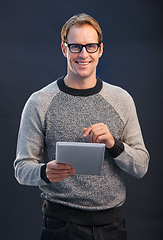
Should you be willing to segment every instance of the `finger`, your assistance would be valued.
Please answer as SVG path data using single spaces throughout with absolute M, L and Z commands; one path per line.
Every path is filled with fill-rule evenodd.
M 105 133 L 106 131 L 106 127 L 105 129 L 103 125 L 96 125 L 98 124 L 94 125 L 89 134 L 90 142 L 95 143 L 96 142 L 96 138 L 100 135 Z
M 64 177 L 68 177 L 74 174 L 75 172 L 74 170 L 73 172 L 63 173 L 51 173 L 47 174 L 48 177 L 52 179 L 60 178 Z
M 99 135 L 96 139 L 96 143 L 105 143 L 105 142 L 107 139 L 107 135 L 106 134 L 103 134 Z
M 102 135 L 101 135 L 96 139 L 96 143 L 105 143 L 106 147 L 109 148 L 113 147 L 115 143 L 115 141 L 113 137 L 109 138 L 109 141 L 108 139 L 108 135 L 106 134 Z
M 84 128 L 83 130 L 84 132 L 83 137 L 87 137 L 89 134 L 91 130 L 91 127 L 87 127 L 89 128 Z M 85 129 L 85 130 L 84 131 L 84 129 Z
M 94 124 L 88 127 L 89 128 L 84 128 L 83 131 L 84 131 L 84 135 L 82 136 L 87 137 L 89 135 L 93 128 L 94 129 L 99 127 L 103 128 L 105 125 L 102 123 L 96 123 L 98 124 Z
M 73 171 L 68 172 L 66 173 L 67 172 L 59 173 L 53 173 L 49 174 L 49 178 L 53 180 L 55 179 L 66 178 L 70 176 L 75 174 L 76 172 L 74 168 Z
M 86 137 L 90 134 L 93 128 L 95 128 L 95 124 L 90 126 L 85 130 L 85 131 L 83 136 Z
M 59 170 L 63 170 L 66 169 L 64 170 L 71 169 L 71 165 L 59 163 L 56 163 L 56 160 L 52 161 L 47 163 L 47 168 L 54 169 L 55 171 L 55 169 Z
M 52 172 L 47 172 L 47 178 L 52 182 L 57 182 L 62 180 L 60 179 L 64 179 L 69 177 L 70 176 L 75 174 L 76 172 L 74 168 L 73 170 L 69 172 L 65 172 L 57 173 L 50 171 Z
M 93 143 L 93 132 L 91 131 L 89 135 L 90 142 Z
M 92 138 L 92 142 L 95 143 L 96 143 L 98 138 L 102 135 L 105 135 L 106 133 L 105 129 L 99 129 L 101 130 L 97 130 L 93 133 Z
M 57 163 L 55 165 L 55 169 L 58 170 L 62 170 L 60 171 L 64 170 L 68 170 L 72 168 L 71 165 L 67 164 Z
M 53 169 L 48 169 L 47 168 L 46 173 L 50 175 L 50 174 L 53 175 L 60 174 L 58 175 L 65 174 L 70 174 L 74 172 L 76 170 L 73 168 L 69 169 L 71 170 L 67 170 Z

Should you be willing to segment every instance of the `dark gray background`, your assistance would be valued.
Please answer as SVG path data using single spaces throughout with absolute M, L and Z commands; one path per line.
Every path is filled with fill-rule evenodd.
M 20 186 L 15 179 L 12 165 L 15 157 L 16 142 L 21 112 L 24 105 L 31 93 L 43 87 L 62 75 L 66 74 L 66 60 L 62 55 L 60 48 L 60 32 L 62 26 L 68 18 L 77 13 L 86 12 L 98 20 L 102 28 L 104 36 L 104 53 L 98 68 L 98 76 L 107 82 L 123 87 L 132 95 L 135 100 L 145 142 L 151 156 L 150 168 L 147 174 L 142 180 L 126 175 L 127 199 L 125 206 L 129 240 L 161 240 L 163 234 L 162 225 L 163 221 L 162 174 L 163 170 L 162 143 L 162 72 L 161 62 L 162 50 L 162 1 L 156 0 L 99 0 L 68 1 L 62 0 L 57 1 L 53 0 L 0 0 L 0 7 L 0 100 L 0 128 L 1 164 L 0 173 L 1 193 L 0 216 L 1 240 L 36 240 L 40 238 L 42 219 L 40 191 L 37 187 Z

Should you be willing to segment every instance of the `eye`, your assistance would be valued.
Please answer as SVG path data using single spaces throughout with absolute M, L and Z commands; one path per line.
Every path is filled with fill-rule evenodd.
M 89 48 L 93 48 L 97 45 L 93 44 L 89 44 L 88 46 Z
M 88 43 L 87 48 L 89 51 L 93 51 L 97 49 L 97 45 L 95 44 L 89 44 Z
M 80 47 L 77 45 L 72 45 L 72 49 L 73 47 L 74 49 Z
M 71 45 L 71 50 L 74 51 L 80 50 L 81 46 L 76 44 L 72 44 L 74 45 Z

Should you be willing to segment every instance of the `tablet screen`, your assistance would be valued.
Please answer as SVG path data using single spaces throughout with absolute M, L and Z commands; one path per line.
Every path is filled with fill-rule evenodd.
M 102 166 L 104 158 L 105 148 L 105 144 L 93 143 L 73 142 L 57 142 L 56 147 L 56 162 L 58 163 L 62 163 L 71 165 L 72 167 L 76 169 L 76 174 L 99 175 L 100 175 L 102 170 Z

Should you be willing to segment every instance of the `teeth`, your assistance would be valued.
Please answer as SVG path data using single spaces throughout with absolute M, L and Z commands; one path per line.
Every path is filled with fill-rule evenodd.
M 88 61 L 87 63 L 78 62 L 78 64 L 83 65 L 88 65 Z

